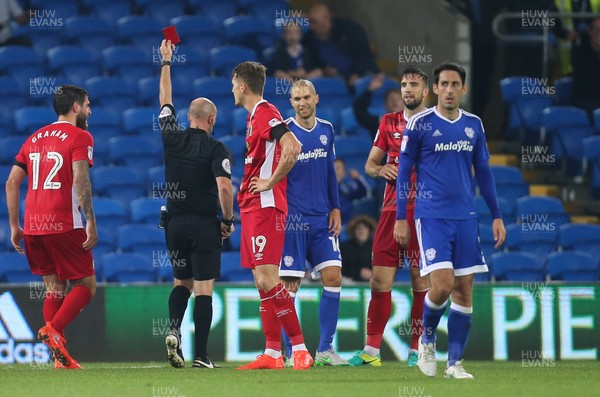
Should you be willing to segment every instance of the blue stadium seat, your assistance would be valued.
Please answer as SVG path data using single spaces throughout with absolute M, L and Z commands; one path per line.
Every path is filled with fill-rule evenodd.
M 41 276 L 32 274 L 25 256 L 14 252 L 0 254 L 0 283 L 20 283 L 41 282 L 42 280 Z
M 589 167 L 591 170 L 590 190 L 592 194 L 595 198 L 600 198 L 600 136 L 593 136 L 595 137 L 590 137 L 584 140 L 582 144 L 583 144 L 584 156 L 588 162 Z
M 118 250 L 118 246 L 116 238 L 116 233 L 106 225 L 100 225 L 97 227 L 98 237 L 98 241 L 96 245 L 93 249 L 94 265 L 97 281 L 100 282 L 104 281 L 104 273 L 103 258 L 105 254 L 114 253 Z
M 586 138 L 592 136 L 593 130 L 585 111 L 578 108 L 566 106 L 555 106 L 544 109 L 543 114 L 543 121 L 544 129 L 548 135 L 551 141 L 551 151 L 555 156 L 557 160 L 569 160 L 565 165 L 568 173 L 572 175 L 581 173 L 581 163 L 583 156 L 583 148 L 582 141 Z
M 233 251 L 237 251 L 239 252 L 241 244 L 241 225 L 238 223 L 235 224 L 235 229 L 231 236 L 228 238 L 230 247 Z
M 517 200 L 516 205 L 516 216 L 519 223 L 538 223 L 545 227 L 551 227 L 553 224 L 557 231 L 559 226 L 570 221 L 569 215 L 565 212 L 562 204 L 560 200 L 553 197 L 531 196 L 526 196 Z M 538 225 L 531 228 L 525 227 L 526 231 L 538 228 Z
M 208 56 L 207 56 L 205 51 L 198 51 L 192 45 L 184 45 L 176 46 L 176 51 L 173 56 L 172 61 L 175 69 L 172 76 L 173 82 L 177 82 L 181 85 L 185 85 L 191 92 L 190 82 L 198 78 L 208 76 L 210 75 L 210 68 Z
M 55 22 L 51 19 L 57 19 L 56 23 L 56 27 L 60 27 L 58 20 L 60 18 L 64 19 L 79 14 L 79 7 L 78 0 L 29 0 L 29 5 L 39 13 L 37 17 L 41 17 L 42 26 L 43 28 L 43 19 L 50 23 Z M 34 14 L 30 20 L 36 18 Z M 52 30 L 47 28 L 43 30 Z
M 0 163 L 8 166 L 12 166 L 14 162 L 15 157 L 19 151 L 25 141 L 26 136 L 9 136 L 4 138 L 0 138 Z
M 81 0 L 86 7 L 90 9 L 92 15 L 98 16 L 106 21 L 110 24 L 116 27 L 118 19 L 132 14 L 132 2 L 129 0 L 103 0 L 101 3 L 96 0 Z
M 116 241 L 116 228 L 129 222 L 129 213 L 127 207 L 120 201 L 115 199 L 102 197 L 93 197 L 93 204 L 98 225 L 105 227 L 110 234 L 109 236 L 109 241 Z
M 121 113 L 115 112 L 100 106 L 92 106 L 92 116 L 88 119 L 89 129 L 95 139 L 94 143 L 96 151 L 100 139 L 104 140 L 108 145 L 108 138 L 119 135 L 121 127 Z M 95 102 L 96 98 L 91 98 Z M 106 148 L 108 148 L 107 144 Z
M 220 23 L 227 18 L 235 16 L 237 12 L 236 0 L 188 0 L 188 5 L 196 10 L 196 14 L 208 17 L 215 21 L 216 23 Z
M 593 113 L 594 125 L 594 131 L 596 135 L 600 135 L 600 108 L 596 109 L 595 109 Z
M 246 148 L 245 136 L 236 136 L 228 135 L 230 136 L 225 136 L 218 138 L 226 147 L 229 151 L 233 160 L 243 158 Z
M 176 17 L 185 13 L 185 0 L 171 0 L 167 1 L 157 0 L 135 0 L 135 4 L 139 7 L 144 15 L 148 15 L 158 20 L 161 25 L 168 26 L 171 19 Z
M 183 45 L 190 46 L 199 51 L 205 51 L 210 48 L 216 47 L 224 44 L 222 33 L 222 26 L 210 18 L 198 15 L 184 15 L 171 20 L 171 24 L 175 26 L 180 37 L 184 40 Z
M 372 142 L 369 137 L 359 136 L 345 136 L 343 137 L 336 137 L 335 143 L 336 157 L 346 160 L 347 156 L 364 156 L 363 165 L 360 170 L 364 169 L 364 163 L 372 146 Z
M 274 20 L 287 17 L 291 17 L 288 4 L 285 0 L 272 0 L 250 1 L 246 1 L 238 0 L 238 5 L 244 9 L 248 14 L 266 21 L 272 24 Z
M 546 261 L 547 272 L 551 280 L 577 282 L 594 282 L 600 280 L 599 276 L 600 264 L 598 259 L 586 253 L 575 251 L 573 252 L 556 252 L 547 256 Z
M 490 166 L 491 170 L 494 176 L 498 197 L 505 198 L 512 207 L 518 198 L 528 195 L 528 186 L 523 177 L 522 173 L 518 168 L 510 166 Z
M 39 55 L 44 58 L 48 49 L 62 44 L 62 27 L 59 29 L 55 29 L 39 28 L 40 25 L 46 23 L 52 23 L 57 24 L 64 21 L 62 18 L 43 18 L 35 17 L 30 20 L 33 25 L 15 25 L 12 31 L 13 36 L 20 36 L 27 37 L 32 44 L 31 48 Z M 44 22 L 44 20 L 49 21 L 53 22 Z
M 144 180 L 148 168 L 162 164 L 163 160 L 162 149 L 162 142 L 157 134 L 149 134 L 146 136 L 119 136 L 111 138 L 109 142 L 109 146 L 110 158 L 113 163 L 117 165 L 121 165 L 140 170 L 139 174 L 141 180 Z
M 239 252 L 223 252 L 221 256 L 221 275 L 220 280 L 227 282 L 236 282 L 253 281 L 253 277 L 252 273 L 250 269 L 242 268 L 240 261 L 240 256 Z
M 143 254 L 153 259 L 162 259 L 168 256 L 165 240 L 165 234 L 164 230 L 160 229 L 155 225 L 145 224 L 130 224 L 118 227 L 118 240 L 120 248 L 126 252 L 133 252 Z M 162 261 L 156 261 L 159 268 Z
M 97 105 L 105 108 L 111 111 L 120 113 L 125 109 L 135 106 L 136 96 L 136 90 L 131 86 L 124 79 L 116 77 L 95 77 L 87 80 L 84 85 L 93 101 L 93 106 Z M 91 124 L 94 116 L 90 117 Z
M 340 130 L 343 135 L 353 135 L 370 136 L 370 132 L 359 124 L 355 116 L 354 110 L 351 106 L 342 110 L 340 114 L 341 120 L 341 130 Z
M 539 257 L 543 257 L 552 251 L 556 249 L 558 241 L 558 226 L 553 224 L 547 224 L 540 221 L 535 223 L 513 224 L 506 226 L 507 234 L 505 245 L 509 250 L 516 250 L 531 253 Z
M 140 15 L 122 17 L 118 20 L 120 39 L 130 44 L 147 55 L 155 55 L 160 56 L 159 47 L 163 37 L 161 30 L 163 27 L 159 21 L 153 17 Z
M 344 80 L 340 78 L 324 77 L 311 79 L 311 80 L 315 87 L 317 93 L 320 99 L 319 104 L 319 109 L 328 108 L 339 111 L 352 105 L 352 97 L 349 92 L 346 84 Z
M 102 51 L 104 60 L 104 65 L 106 69 L 111 75 L 115 75 L 130 81 L 135 85 L 139 79 L 157 74 L 158 68 L 153 64 L 151 56 L 144 53 L 141 49 L 128 46 L 116 46 L 107 48 Z M 156 62 L 159 62 L 158 57 Z
M 224 45 L 226 46 L 223 46 L 212 48 L 209 53 L 211 69 L 215 75 L 220 76 L 230 77 L 233 69 L 239 63 L 246 61 L 257 61 L 257 57 L 254 51 L 248 48 L 237 46 Z
M 277 45 L 278 39 L 274 30 L 273 24 L 261 19 L 251 16 L 246 15 L 244 16 L 237 16 L 226 19 L 223 23 L 225 35 L 228 42 L 233 45 L 237 45 L 254 49 L 255 52 L 260 53 L 263 49 Z
M 233 113 L 235 109 L 233 96 L 231 93 L 231 80 L 224 77 L 204 77 L 194 80 L 193 84 L 194 88 L 194 97 L 208 97 L 213 101 L 218 110 L 217 120 L 215 126 L 215 136 L 220 136 L 232 134 L 233 122 Z
M 139 180 L 139 176 L 133 171 L 126 167 L 95 167 L 90 171 L 92 183 L 94 191 L 101 195 L 118 200 L 127 205 L 132 200 L 146 195 L 146 191 L 143 185 Z
M 573 86 L 574 85 L 572 76 L 567 76 L 554 81 L 555 90 L 556 90 L 554 99 L 557 106 L 558 105 L 568 106 L 572 104 Z
M 46 107 L 26 107 L 15 111 L 15 128 L 17 132 L 28 135 L 45 126 L 56 121 L 57 117 L 53 110 Z
M 340 112 L 332 110 L 333 109 L 326 107 L 322 107 L 324 108 L 319 107 L 316 111 L 316 116 L 320 119 L 328 122 L 333 125 L 335 135 L 339 135 L 341 129 L 340 124 Z
M 479 223 L 479 224 L 479 231 L 480 247 L 483 253 L 485 259 L 489 267 L 490 265 L 491 256 L 494 254 L 502 251 L 502 247 L 497 251 L 495 247 L 496 242 L 494 240 L 493 231 L 491 224 Z
M 524 143 L 531 144 L 535 144 L 539 142 L 542 123 L 542 113 L 545 108 L 551 105 L 551 98 L 545 94 L 545 87 L 542 86 L 541 81 L 523 76 L 507 77 L 500 81 L 501 94 L 504 102 L 508 109 L 508 133 L 510 137 L 520 136 Z M 532 94 L 523 95 L 524 90 Z
M 590 254 L 596 259 L 600 259 L 600 225 L 590 224 L 581 224 L 569 223 L 560 226 L 559 231 L 559 244 L 563 250 L 575 250 Z
M 7 74 L 21 81 L 27 81 L 31 78 L 48 75 L 47 70 L 45 66 L 43 57 L 32 49 L 28 47 L 20 46 L 5 46 L 0 48 L 0 73 Z
M 165 170 L 163 165 L 159 166 L 153 167 L 148 170 L 147 179 L 152 185 L 159 186 L 162 184 L 166 183 L 165 178 Z
M 150 257 L 135 253 L 105 254 L 103 258 L 104 276 L 107 282 L 123 283 L 146 282 L 154 282 L 158 281 L 158 275 L 156 270 L 152 265 L 152 261 Z
M 97 58 L 101 58 L 101 50 L 116 44 L 117 35 L 114 28 L 104 19 L 100 17 L 91 15 L 82 15 L 69 18 L 65 21 L 64 37 L 72 44 L 84 47 L 93 54 Z
M 492 216 L 487 205 L 483 196 L 475 196 L 474 200 L 478 217 L 479 223 L 487 224 L 491 225 L 493 221 Z M 509 201 L 499 196 L 498 202 L 503 218 L 505 225 L 511 224 L 515 222 L 514 212 L 514 208 Z
M 6 117 L 12 119 L 13 114 L 16 110 L 27 106 L 29 101 L 30 90 L 22 88 L 15 79 L 7 76 L 0 76 L 0 113 Z M 12 130 L 10 133 L 14 133 Z M 7 136 L 8 134 L 2 134 Z
M 372 107 L 385 107 L 385 95 L 389 90 L 394 89 L 400 89 L 400 84 L 396 80 L 389 78 L 385 78 L 382 87 L 374 91 L 371 98 L 370 105 Z M 363 93 L 367 89 L 371 82 L 373 76 L 365 76 L 355 81 L 355 96 L 357 97 Z
M 248 113 L 245 108 L 236 108 L 233 112 L 233 133 L 236 135 L 246 135 L 246 124 Z
M 81 46 L 60 46 L 49 49 L 47 53 L 51 68 L 58 74 L 64 76 L 75 84 L 80 86 L 87 79 L 101 74 L 101 69 L 97 61 L 90 51 Z
M 545 280 L 545 276 L 543 259 L 530 253 L 518 252 L 500 252 L 492 255 L 491 259 L 493 272 L 493 275 L 496 281 L 531 282 L 541 282 Z
M 141 79 L 138 83 L 139 90 L 138 103 L 148 107 L 159 109 L 159 77 L 152 76 Z M 185 83 L 181 80 L 173 79 L 172 82 L 173 100 L 175 109 L 187 108 L 193 98 L 192 87 L 189 83 Z M 178 68 L 178 74 L 180 71 Z
M 151 107 L 134 107 L 125 110 L 122 115 L 123 121 L 123 133 L 127 134 L 151 137 L 154 132 L 154 135 L 158 136 L 160 131 L 158 120 L 159 108 Z
M 131 206 L 131 217 L 133 222 L 138 223 L 144 223 L 153 225 L 157 225 L 159 223 L 161 206 L 165 205 L 167 201 L 149 197 L 144 197 L 133 200 L 130 204 Z

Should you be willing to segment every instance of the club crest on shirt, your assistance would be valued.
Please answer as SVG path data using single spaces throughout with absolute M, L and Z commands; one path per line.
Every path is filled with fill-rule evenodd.
M 393 138 L 396 139 L 400 139 L 402 135 L 401 133 L 396 131 L 396 132 L 393 133 Z
M 401 148 L 401 152 L 404 152 L 409 138 L 407 135 L 404 135 L 402 139 Z
M 90 161 L 93 160 L 93 147 L 89 146 L 88 147 L 88 157 Z
M 430 262 L 434 260 L 436 255 L 436 251 L 434 248 L 430 248 L 425 251 L 425 255 L 428 261 L 430 261 Z
M 173 113 L 170 107 L 166 106 L 164 106 L 159 115 L 159 118 L 162 118 L 173 115 Z
M 293 257 L 289 256 L 285 256 L 283 259 L 284 265 L 287 267 L 291 267 L 293 265 L 294 259 Z
M 282 123 L 281 120 L 280 120 L 276 118 L 272 118 L 268 123 L 271 128 L 272 128 Z
M 320 135 L 320 141 L 323 145 L 327 145 L 328 139 L 326 135 Z
M 473 129 L 469 127 L 466 127 L 464 131 L 468 138 L 473 138 L 473 137 L 475 133 Z
M 251 136 L 252 136 L 252 125 L 250 125 L 247 127 L 246 134 L 248 137 Z

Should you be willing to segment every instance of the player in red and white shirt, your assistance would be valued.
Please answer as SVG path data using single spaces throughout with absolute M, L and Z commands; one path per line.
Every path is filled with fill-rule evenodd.
M 266 68 L 257 62 L 243 62 L 234 68 L 232 78 L 232 91 L 235 101 L 235 105 L 244 107 L 249 113 L 247 121 L 245 166 L 243 179 L 238 196 L 242 227 L 241 252 L 241 265 L 252 270 L 261 300 L 260 312 L 263 332 L 266 339 L 265 353 L 249 364 L 237 368 L 241 370 L 256 369 L 283 369 L 283 363 L 281 351 L 281 326 L 286 331 L 293 345 L 294 369 L 308 369 L 314 362 L 306 348 L 292 297 L 281 282 L 278 275 L 285 235 L 285 220 L 287 213 L 287 202 L 285 193 L 287 185 L 285 177 L 294 165 L 301 149 L 301 144 L 285 124 L 277 108 L 262 98 L 266 77 Z
M 418 356 L 418 339 L 422 331 L 423 300 L 429 287 L 429 280 L 420 276 L 419 267 L 419 248 L 414 227 L 414 200 L 416 181 L 414 169 L 411 176 L 411 195 L 408 199 L 407 210 L 412 237 L 406 250 L 399 246 L 392 235 L 396 221 L 396 182 L 402 138 L 408 119 L 413 115 L 426 109 L 423 100 L 428 95 L 427 76 L 421 69 L 408 68 L 402 72 L 401 93 L 405 110 L 384 115 L 381 122 L 364 170 L 372 177 L 383 177 L 386 181 L 382 211 L 374 239 L 372 260 L 371 295 L 367 316 L 367 339 L 364 349 L 353 356 L 349 361 L 350 365 L 361 365 L 366 364 L 381 366 L 380 349 L 384 330 L 391 313 L 391 290 L 398 268 L 403 266 L 406 258 L 410 267 L 413 301 L 411 313 L 411 344 L 408 359 L 408 366 L 415 366 Z M 382 166 L 381 162 L 387 153 L 387 163 Z
M 32 273 L 41 275 L 45 283 L 46 293 L 43 309 L 43 314 L 46 325 L 39 330 L 38 336 L 53 352 L 56 368 L 81 368 L 77 362 L 71 358 L 65 347 L 64 329 L 90 301 L 95 292 L 95 276 L 92 249 L 97 241 L 96 223 L 93 209 L 89 169 L 93 164 L 93 138 L 87 130 L 87 118 L 91 115 L 90 104 L 87 93 L 84 89 L 73 86 L 60 86 L 54 98 L 54 108 L 58 116 L 58 121 L 43 127 L 27 138 L 17 155 L 6 185 L 6 192 L 12 243 L 17 252 L 26 255 Z M 19 186 L 28 175 L 28 190 L 25 203 L 24 228 L 20 226 L 19 205 Z M 72 288 L 65 296 L 68 280 Z M 84 214 L 86 221 L 85 230 L 80 210 Z M 19 243 L 24 239 L 24 249 Z

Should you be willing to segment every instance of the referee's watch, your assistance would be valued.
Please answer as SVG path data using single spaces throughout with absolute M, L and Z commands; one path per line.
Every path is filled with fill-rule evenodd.
M 234 219 L 233 215 L 231 219 L 226 219 L 222 218 L 221 221 L 225 226 L 230 227 L 233 225 L 235 218 Z
M 163 60 L 161 63 L 161 69 L 164 66 L 169 66 L 171 65 L 171 61 L 169 60 Z

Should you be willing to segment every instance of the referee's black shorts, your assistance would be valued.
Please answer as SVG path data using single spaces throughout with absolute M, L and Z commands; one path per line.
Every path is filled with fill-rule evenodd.
M 166 242 L 173 269 L 174 279 L 187 279 L 192 278 L 198 281 L 210 280 L 220 277 L 220 271 L 222 242 L 220 228 L 220 219 L 216 216 L 195 215 L 171 215 L 165 228 Z

